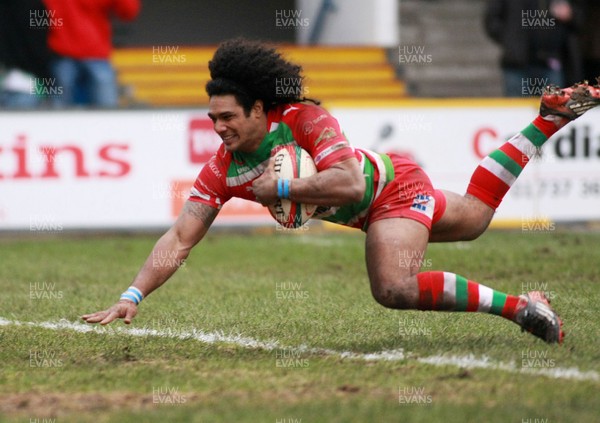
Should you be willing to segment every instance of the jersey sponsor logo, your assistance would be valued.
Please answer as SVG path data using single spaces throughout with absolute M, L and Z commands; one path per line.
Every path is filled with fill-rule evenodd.
M 303 132 L 306 136 L 307 135 L 311 134 L 314 130 L 314 126 L 312 122 L 305 122 L 303 125 Z
M 210 160 L 208 164 L 209 165 L 209 169 L 214 173 L 216 177 L 221 178 L 222 176 L 222 175 L 220 171 L 216 165 L 214 161 L 215 160 Z
M 339 142 L 327 148 L 319 154 L 314 158 L 315 164 L 318 165 L 324 158 L 338 150 L 339 150 L 348 146 L 347 142 L 343 141 L 344 142 Z
M 311 121 L 313 122 L 311 123 L 316 124 L 322 120 L 328 117 L 328 114 L 324 113 L 323 113 L 316 118 Z
M 317 146 L 320 142 L 330 140 L 336 137 L 337 137 L 337 133 L 335 129 L 331 127 L 325 127 L 321 132 L 316 140 L 315 139 L 314 145 Z
M 434 208 L 435 204 L 435 200 L 432 195 L 424 194 L 417 194 L 414 198 L 410 210 L 412 210 L 423 214 L 431 218 L 433 217 Z

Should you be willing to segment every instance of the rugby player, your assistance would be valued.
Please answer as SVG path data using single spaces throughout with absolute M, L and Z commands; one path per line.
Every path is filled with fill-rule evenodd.
M 600 87 L 581 83 L 568 88 L 549 87 L 541 98 L 540 112 L 533 122 L 482 161 L 473 174 L 465 195 L 434 189 L 427 175 L 417 164 L 399 155 L 378 153 L 350 146 L 336 120 L 324 109 L 303 97 L 301 67 L 284 59 L 276 49 L 257 42 L 236 39 L 221 43 L 209 64 L 211 79 L 205 87 L 210 99 L 208 115 L 223 143 L 211 159 L 202 169 L 176 222 L 159 240 L 130 287 L 116 304 L 105 310 L 82 316 L 85 322 L 107 324 L 121 317 L 128 325 L 136 314 L 138 302 L 166 282 L 206 233 L 223 205 L 234 196 L 267 205 L 274 204 L 280 197 L 319 206 L 314 217 L 359 229 L 366 233 L 366 263 L 372 294 L 377 302 L 388 308 L 487 313 L 503 317 L 548 343 L 561 343 L 563 338 L 562 323 L 543 293 L 537 291 L 519 296 L 503 293 L 454 273 L 439 271 L 420 271 L 421 260 L 401 260 L 402 257 L 423 258 L 429 242 L 474 240 L 485 231 L 502 199 L 530 159 L 556 131 L 588 110 L 600 104 Z M 295 142 L 311 154 L 319 172 L 314 176 L 289 181 L 289 192 L 279 190 L 270 153 L 275 147 Z M 178 257 L 163 266 L 154 266 L 152 257 Z M 296 89 L 277 89 L 294 83 Z

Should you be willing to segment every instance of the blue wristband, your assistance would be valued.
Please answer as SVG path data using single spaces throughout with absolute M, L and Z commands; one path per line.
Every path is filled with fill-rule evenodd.
M 283 181 L 282 179 L 278 179 L 277 182 L 277 194 L 278 198 L 283 198 Z
M 121 295 L 120 299 L 123 300 L 123 299 L 131 301 L 135 304 L 137 305 L 142 301 L 144 297 L 142 293 L 138 288 L 134 287 L 130 287 Z
M 282 198 L 285 199 L 289 199 L 290 197 L 290 180 L 288 179 L 284 179 L 283 182 L 283 194 Z
M 277 182 L 277 194 L 278 198 L 285 199 L 289 199 L 290 197 L 290 186 L 291 182 L 290 179 L 278 179 Z

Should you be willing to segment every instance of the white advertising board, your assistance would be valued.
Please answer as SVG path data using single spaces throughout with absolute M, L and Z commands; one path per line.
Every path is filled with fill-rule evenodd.
M 185 111 L 122 111 L 5 113 L 0 115 L 0 229 L 24 229 L 47 231 L 75 228 L 147 228 L 168 226 L 174 221 L 199 171 L 219 145 L 220 140 L 213 130 L 205 110 Z M 271 223 L 273 218 L 259 205 L 235 199 L 220 213 L 217 224 L 250 224 Z

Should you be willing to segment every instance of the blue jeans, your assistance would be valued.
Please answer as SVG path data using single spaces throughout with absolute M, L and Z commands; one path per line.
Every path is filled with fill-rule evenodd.
M 29 93 L 10 91 L 0 91 L 0 107 L 10 109 L 32 109 L 37 107 L 41 104 L 39 97 L 33 94 Z
M 85 60 L 77 60 L 65 57 L 55 60 L 50 66 L 58 86 L 62 88 L 62 95 L 53 98 L 53 105 L 61 107 L 79 105 L 86 105 L 109 108 L 118 106 L 118 95 L 116 75 L 112 66 L 108 60 L 93 59 Z
M 548 68 L 543 66 L 532 65 L 522 68 L 503 68 L 504 82 L 504 94 L 508 97 L 525 97 L 532 96 L 537 97 L 541 96 L 544 87 L 550 84 L 557 85 L 561 87 L 564 86 L 564 77 L 562 71 Z

